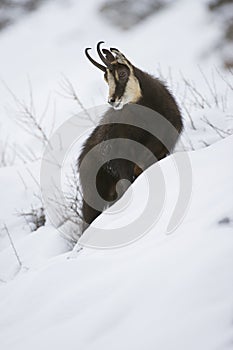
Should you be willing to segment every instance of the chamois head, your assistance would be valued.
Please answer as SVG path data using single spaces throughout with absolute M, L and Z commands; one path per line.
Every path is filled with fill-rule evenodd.
M 87 48 L 85 51 L 87 58 L 98 68 L 104 72 L 104 77 L 109 87 L 109 94 L 108 101 L 111 106 L 115 109 L 122 109 L 125 104 L 138 102 L 141 97 L 141 90 L 139 82 L 134 73 L 134 67 L 129 61 L 118 49 L 114 48 L 110 48 L 110 50 L 104 49 L 101 52 L 100 46 L 104 41 L 100 41 L 97 45 L 97 51 L 101 60 L 106 65 L 103 65 L 97 62 L 89 55 L 88 50 L 91 48 Z

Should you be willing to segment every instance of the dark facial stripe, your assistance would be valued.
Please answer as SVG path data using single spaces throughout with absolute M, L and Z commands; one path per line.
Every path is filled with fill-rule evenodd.
M 114 95 L 115 100 L 117 97 L 118 99 L 122 97 L 124 94 L 127 83 L 128 80 L 122 84 L 123 83 L 121 83 L 115 79 L 116 87 Z
M 115 91 L 113 98 L 116 99 L 120 99 L 124 94 L 128 80 L 129 80 L 129 76 L 124 80 L 120 79 L 117 67 L 116 68 L 114 67 L 115 68 L 112 73 L 113 77 L 114 77 L 114 81 L 116 86 Z M 116 76 L 117 74 L 119 79 L 116 78 Z

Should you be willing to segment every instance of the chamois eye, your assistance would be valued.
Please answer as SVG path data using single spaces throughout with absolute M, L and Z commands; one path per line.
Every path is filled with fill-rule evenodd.
M 119 77 L 122 81 L 123 80 L 127 79 L 127 72 L 124 70 L 123 70 L 119 71 L 118 75 L 119 73 Z

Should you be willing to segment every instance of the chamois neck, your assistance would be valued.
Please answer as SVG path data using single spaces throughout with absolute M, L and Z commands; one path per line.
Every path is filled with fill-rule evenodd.
M 164 113 L 164 101 L 167 101 L 167 97 L 169 98 L 170 93 L 168 91 L 163 83 L 158 79 L 153 77 L 147 73 L 144 72 L 137 68 L 134 68 L 134 73 L 138 80 L 141 88 L 142 96 L 137 103 L 138 104 L 152 109 L 162 114 Z

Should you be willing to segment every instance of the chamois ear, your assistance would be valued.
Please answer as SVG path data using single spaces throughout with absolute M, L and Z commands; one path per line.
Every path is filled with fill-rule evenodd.
M 105 55 L 107 60 L 112 63 L 114 60 L 115 62 L 115 57 L 113 55 L 109 50 L 105 49 L 102 50 Z
M 123 53 L 121 53 L 118 49 L 114 48 L 110 48 L 110 51 L 115 54 L 116 59 L 118 63 L 124 64 L 130 66 L 128 65 L 132 66 L 132 65 L 128 59 L 127 59 Z
M 107 68 L 112 69 L 111 63 L 112 62 L 108 60 L 103 54 L 100 47 L 102 43 L 103 44 L 105 42 L 101 41 L 99 43 L 98 41 L 97 48 L 97 52 L 100 58 L 104 64 L 105 64 Z

